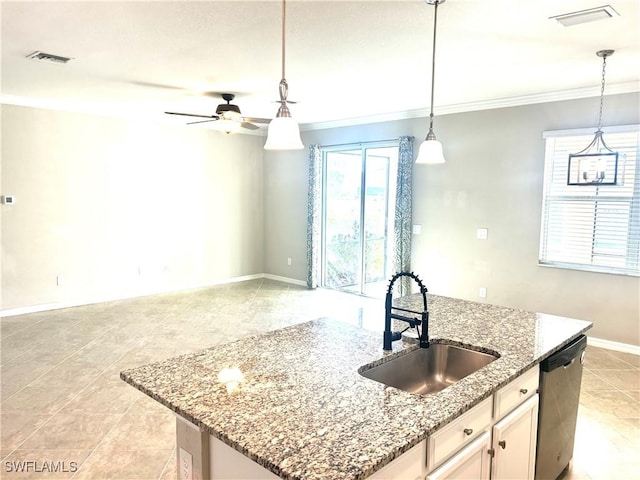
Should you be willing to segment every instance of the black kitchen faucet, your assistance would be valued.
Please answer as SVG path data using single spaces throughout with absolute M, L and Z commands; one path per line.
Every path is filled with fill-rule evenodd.
M 383 350 L 392 350 L 392 342 L 400 339 L 403 332 L 410 328 L 415 328 L 418 333 L 420 348 L 429 348 L 428 331 L 428 319 L 429 315 L 427 305 L 427 289 L 419 278 L 412 272 L 399 272 L 392 277 L 387 291 L 385 303 L 385 327 L 383 339 Z M 418 285 L 423 298 L 423 311 L 419 312 L 397 307 L 392 307 L 392 292 L 393 286 L 396 280 L 404 276 L 413 279 Z M 394 332 L 391 329 L 391 319 L 399 320 L 410 324 L 404 331 Z M 403 314 L 392 313 L 392 309 L 421 316 L 412 318 Z

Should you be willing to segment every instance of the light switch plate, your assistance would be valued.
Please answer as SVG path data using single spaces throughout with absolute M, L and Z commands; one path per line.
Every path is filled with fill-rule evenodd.
M 486 228 L 478 228 L 477 231 L 477 239 L 484 240 L 486 240 L 488 237 L 488 229 Z

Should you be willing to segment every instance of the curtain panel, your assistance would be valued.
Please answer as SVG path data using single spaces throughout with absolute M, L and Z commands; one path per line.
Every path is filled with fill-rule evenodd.
M 412 209 L 412 188 L 413 148 L 414 136 L 401 136 L 399 140 L 399 149 L 396 196 L 394 229 L 395 233 L 394 266 L 395 272 L 411 272 Z M 402 277 L 398 282 L 398 292 L 402 295 L 410 294 L 411 282 L 410 277 Z
M 308 206 L 307 229 L 307 284 L 308 288 L 317 288 L 319 279 L 321 234 L 322 185 L 322 153 L 319 145 L 310 145 L 309 150 Z

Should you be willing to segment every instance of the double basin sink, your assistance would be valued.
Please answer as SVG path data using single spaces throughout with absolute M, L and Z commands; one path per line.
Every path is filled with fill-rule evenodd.
M 372 367 L 364 366 L 359 369 L 360 375 L 388 386 L 394 387 L 413 394 L 426 394 L 438 392 L 487 365 L 499 357 L 495 355 L 481 352 L 458 346 L 446 344 L 432 343 L 428 348 L 419 348 Z

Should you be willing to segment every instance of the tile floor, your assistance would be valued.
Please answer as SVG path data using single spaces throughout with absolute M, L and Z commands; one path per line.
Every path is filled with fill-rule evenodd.
M 176 479 L 174 417 L 169 411 L 119 379 L 121 370 L 321 316 L 329 316 L 372 329 L 381 330 L 383 305 L 377 300 L 323 290 L 310 291 L 305 288 L 267 280 L 258 280 L 222 286 L 4 318 L 0 319 L 1 344 L 0 453 L 0 478 L 13 479 L 33 478 L 112 479 Z M 633 479 L 640 469 L 640 356 L 588 347 L 584 376 L 573 466 L 564 479 Z M 20 463 L 30 466 L 31 472 L 16 472 Z M 41 472 L 48 467 L 56 472 Z

